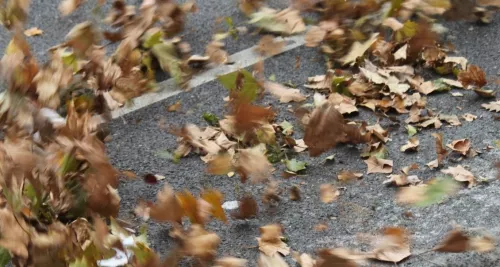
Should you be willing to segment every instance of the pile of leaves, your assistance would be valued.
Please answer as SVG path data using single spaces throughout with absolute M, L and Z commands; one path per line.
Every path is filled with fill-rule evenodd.
M 185 14 L 197 11 L 194 3 L 177 4 L 173 1 L 143 1 L 139 8 L 127 5 L 123 0 L 114 1 L 105 21 L 113 30 L 100 31 L 97 25 L 87 22 L 76 25 L 68 34 L 65 41 L 49 50 L 49 61 L 41 66 L 31 52 L 25 37 L 42 33 L 34 29 L 25 30 L 30 1 L 10 0 L 1 3 L 0 21 L 11 33 L 12 38 L 0 63 L 0 73 L 5 89 L 0 95 L 0 121 L 4 135 L 0 147 L 0 259 L 4 265 L 10 261 L 16 266 L 175 266 L 185 257 L 203 266 L 245 266 L 246 260 L 229 257 L 216 259 L 220 237 L 203 226 L 213 218 L 228 223 L 223 207 L 223 193 L 208 187 L 197 197 L 187 191 L 175 192 L 167 183 L 159 193 L 155 203 L 141 201 L 134 211 L 139 217 L 172 224 L 170 235 L 178 243 L 163 259 L 148 247 L 146 230 L 135 231 L 127 222 L 116 219 L 121 204 L 117 190 L 119 174 L 108 161 L 104 144 L 107 134 L 105 123 L 111 119 L 111 111 L 129 103 L 136 97 L 156 90 L 154 76 L 158 68 L 170 74 L 181 87 L 188 88 L 190 77 L 202 67 L 228 63 L 228 55 L 221 40 L 244 31 L 231 25 L 229 32 L 215 34 L 206 49 L 205 55 L 191 55 L 190 47 L 177 34 L 183 30 Z M 265 33 L 255 49 L 264 56 L 276 55 L 285 45 L 273 36 L 305 33 L 306 46 L 319 48 L 328 58 L 326 74 L 308 78 L 306 87 L 314 91 L 313 103 L 303 104 L 307 99 L 299 90 L 264 78 L 262 64 L 256 65 L 253 72 L 241 70 L 219 77 L 219 81 L 228 89 L 227 114 L 220 120 L 212 114 L 206 114 L 207 128 L 190 124 L 170 131 L 180 140 L 174 156 L 179 159 L 191 153 L 198 153 L 212 175 L 238 175 L 241 182 L 268 183 L 261 201 L 265 203 L 279 202 L 279 182 L 273 176 L 273 164 L 283 162 L 286 167 L 283 177 L 298 175 L 306 169 L 306 164 L 292 157 L 307 150 L 314 158 L 342 143 L 364 144 L 363 156 L 367 165 L 367 173 L 391 173 L 386 183 L 404 186 L 398 193 L 398 202 L 423 206 L 438 202 L 458 188 L 455 181 L 466 182 L 470 188 L 478 182 L 473 174 L 460 165 L 441 171 L 455 179 L 441 178 L 423 182 L 409 172 L 419 166 L 408 166 L 395 175 L 384 144 L 390 141 L 389 132 L 378 124 L 350 121 L 343 117 L 364 107 L 383 117 L 391 117 L 388 112 L 407 114 L 408 143 L 401 148 L 402 152 L 418 150 L 419 142 L 416 133 L 428 127 L 439 128 L 445 123 L 452 127 L 462 124 L 456 115 L 436 114 L 426 107 L 426 95 L 456 88 L 473 91 L 482 97 L 493 98 L 496 92 L 484 88 L 487 82 L 485 73 L 477 66 L 469 65 L 466 59 L 452 55 L 452 48 L 439 43 L 440 26 L 431 18 L 439 15 L 451 19 L 475 19 L 488 23 L 493 9 L 500 6 L 499 1 L 477 1 L 483 5 L 458 12 L 456 3 L 445 0 L 377 1 L 297 0 L 285 10 L 273 10 L 258 0 L 240 0 L 240 7 L 253 27 Z M 302 266 L 354 266 L 371 259 L 396 263 L 410 256 L 410 237 L 403 228 L 389 227 L 375 238 L 372 252 L 360 252 L 343 249 L 321 249 L 316 260 L 306 254 L 294 253 L 294 259 Z M 281 225 L 273 224 L 261 227 L 261 236 L 256 240 L 260 251 L 259 266 L 288 266 L 282 257 L 291 253 L 283 238 Z M 490 251 L 494 242 L 487 236 L 474 236 L 457 229 L 435 251 L 443 252 Z M 292 139 L 293 127 L 289 122 L 274 123 L 275 111 L 256 102 L 265 94 L 272 94 L 282 103 L 299 103 L 293 111 L 304 128 L 303 139 Z M 238 202 L 238 210 L 230 215 L 235 219 L 247 219 L 259 215 L 256 197 L 246 193 Z M 472 149 L 469 139 L 459 139 L 446 146 L 463 157 L 473 157 L 479 152 Z M 442 165 L 449 152 L 442 143 L 442 135 L 435 134 L 437 159 L 427 164 L 431 169 Z M 340 191 L 330 183 L 320 187 L 321 202 L 330 203 L 339 197 Z M 63 15 L 71 13 L 83 3 L 79 0 L 64 0 L 58 8 Z M 306 11 L 318 12 L 322 19 L 308 28 L 300 13 Z M 426 81 L 422 76 L 422 67 L 446 77 Z M 344 172 L 337 174 L 340 180 L 358 179 L 361 173 Z M 500 103 L 494 101 L 482 107 L 492 111 L 500 112 Z M 291 191 L 291 200 L 300 201 L 300 190 L 295 186 Z M 111 54 L 105 51 L 108 43 L 119 43 Z M 465 121 L 475 120 L 474 114 L 465 114 Z

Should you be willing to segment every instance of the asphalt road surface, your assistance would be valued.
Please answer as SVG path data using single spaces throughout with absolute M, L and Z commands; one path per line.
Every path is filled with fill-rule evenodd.
M 210 222 L 208 228 L 215 231 L 222 239 L 218 255 L 241 257 L 249 260 L 249 266 L 254 266 L 258 253 L 255 238 L 259 236 L 259 227 L 271 223 L 282 223 L 289 245 L 294 251 L 314 253 L 316 249 L 341 247 L 369 250 L 357 237 L 358 233 L 376 234 L 384 226 L 403 226 L 412 233 L 412 251 L 415 255 L 433 248 L 455 224 L 468 228 L 482 229 L 496 238 L 500 233 L 500 181 L 482 183 L 471 189 L 463 189 L 449 201 L 425 208 L 410 208 L 397 205 L 394 196 L 397 189 L 383 185 L 384 175 L 365 174 L 361 180 L 347 185 L 338 183 L 336 175 L 341 169 L 366 173 L 366 165 L 359 156 L 361 147 L 341 146 L 324 155 L 336 154 L 334 163 L 323 163 L 324 157 L 312 158 L 303 153 L 297 157 L 309 163 L 305 175 L 286 179 L 279 177 L 284 164 L 277 164 L 276 177 L 283 187 L 282 201 L 275 207 L 260 206 L 259 217 L 248 221 L 230 220 L 228 224 Z M 132 170 L 140 176 L 149 173 L 164 175 L 166 179 L 155 185 L 147 184 L 141 179 L 122 181 L 119 190 L 122 201 L 121 218 L 139 222 L 132 213 L 139 199 L 153 200 L 165 181 L 178 190 L 187 189 L 196 194 L 202 187 L 209 186 L 219 189 L 225 196 L 226 201 L 236 200 L 244 192 L 252 192 L 256 197 L 262 194 L 264 186 L 247 184 L 237 190 L 238 179 L 234 177 L 207 175 L 205 169 L 206 165 L 194 154 L 176 163 L 157 155 L 158 151 L 176 149 L 176 138 L 158 126 L 159 120 L 165 120 L 168 125 L 181 126 L 191 122 L 204 127 L 203 112 L 210 112 L 222 117 L 226 112 L 223 99 L 228 93 L 216 80 L 198 85 L 189 92 L 183 92 L 117 118 L 110 124 L 112 140 L 107 144 L 112 163 L 120 170 Z M 469 138 L 475 150 L 490 146 L 495 148 L 476 157 L 460 162 L 478 177 L 493 179 L 497 175 L 492 163 L 500 159 L 500 151 L 495 142 L 500 136 L 500 122 L 494 119 L 495 114 L 480 108 L 485 101 L 469 91 L 462 91 L 464 97 L 454 97 L 449 93 L 428 96 L 428 106 L 440 113 L 462 115 L 470 112 L 479 118 L 472 122 L 462 121 L 462 126 L 449 128 L 443 126 L 439 131 L 443 133 L 445 145 L 455 139 Z M 467 57 L 471 63 L 481 66 L 490 78 L 496 79 L 500 72 L 498 65 L 500 59 L 500 17 L 496 16 L 492 24 L 485 26 L 463 22 L 445 23 L 449 30 L 446 37 L 456 45 L 459 55 Z M 72 15 L 61 19 L 57 11 L 58 0 L 38 0 L 33 3 L 28 26 L 36 26 L 44 31 L 43 36 L 28 38 L 36 55 L 44 61 L 46 49 L 60 42 L 75 23 L 84 22 L 92 13 L 93 2 L 89 2 Z M 265 76 L 275 75 L 278 82 L 291 82 L 302 86 L 309 76 L 323 74 L 325 70 L 321 54 L 315 49 L 300 46 L 265 61 Z M 417 153 L 404 154 L 398 150 L 407 140 L 404 115 L 398 118 L 401 124 L 382 119 L 381 126 L 392 129 L 389 143 L 390 159 L 394 160 L 394 172 L 415 162 L 422 167 L 413 173 L 423 180 L 435 177 L 439 172 L 429 170 L 424 165 L 435 158 L 434 139 L 431 135 L 436 130 L 424 130 L 418 133 L 420 148 Z M 231 16 L 237 26 L 245 26 L 245 17 L 238 11 L 236 1 L 199 0 L 200 13 L 189 16 L 184 39 L 191 44 L 195 52 L 202 53 L 216 27 L 214 20 L 222 16 Z M 485 254 L 470 253 L 448 254 L 426 253 L 420 256 L 413 256 L 398 266 L 500 266 L 500 250 Z M 174 243 L 168 235 L 169 225 L 149 222 L 149 236 L 152 248 L 164 256 Z M 279 104 L 273 97 L 265 96 L 260 103 L 271 106 L 278 112 L 277 123 L 286 120 L 295 125 L 294 138 L 301 138 L 303 133 L 287 105 Z M 324 182 L 346 187 L 337 201 L 324 205 L 319 199 L 319 188 Z M 227 50 L 231 55 L 255 45 L 260 37 L 250 34 L 227 42 Z M 297 202 L 288 200 L 288 190 L 293 185 L 299 185 L 304 200 Z M 378 118 L 372 113 L 361 109 L 359 115 L 349 118 L 375 123 Z M 179 101 L 182 105 L 181 111 L 169 113 L 165 108 Z M 0 34 L 0 48 L 4 49 L 8 41 L 7 33 L 3 30 Z M 328 224 L 328 230 L 318 233 L 312 229 L 319 223 Z M 287 1 L 273 1 L 270 6 L 285 7 Z M 300 86 L 302 93 L 312 95 L 312 91 Z M 300 67 L 295 69 L 296 57 L 300 57 Z M 449 159 L 445 166 L 457 165 Z M 403 215 L 409 212 L 414 215 L 410 218 Z M 293 263 L 289 255 L 286 260 Z M 493 83 L 491 89 L 497 89 Z

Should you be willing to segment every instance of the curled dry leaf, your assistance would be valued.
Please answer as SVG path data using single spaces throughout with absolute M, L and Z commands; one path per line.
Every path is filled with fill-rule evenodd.
M 367 165 L 367 174 L 374 173 L 391 173 L 392 171 L 393 166 L 393 162 L 392 160 L 380 159 L 374 156 L 371 156 L 371 157 L 364 161 Z
M 437 246 L 433 249 L 436 251 L 440 252 L 444 252 L 459 253 L 467 251 L 469 248 L 469 237 L 459 229 L 453 229 L 452 231 L 448 233 L 444 240 Z
M 338 61 L 341 61 L 343 65 L 352 64 L 355 62 L 357 58 L 363 56 L 368 49 L 376 42 L 378 37 L 378 33 L 375 33 L 367 40 L 365 42 L 361 43 L 357 41 L 353 43 L 348 54 L 347 54 Z
M 486 109 L 490 111 L 499 112 L 500 112 L 500 100 L 496 101 L 494 101 L 486 104 L 482 104 L 481 106 Z
M 285 256 L 290 253 L 290 249 L 287 244 L 282 241 L 283 236 L 282 235 L 282 226 L 278 224 L 271 224 L 261 227 L 260 228 L 260 236 L 257 240 L 259 245 L 259 250 L 266 255 L 271 257 L 278 253 L 279 253 Z
M 181 255 L 189 256 L 194 257 L 203 261 L 211 261 L 216 256 L 217 252 L 217 248 L 220 243 L 220 239 L 216 233 L 205 230 L 202 225 L 194 224 L 187 231 L 183 231 L 183 230 L 176 227 L 170 234 L 174 238 L 180 241 Z
M 419 145 L 419 141 L 417 137 L 413 137 L 408 140 L 407 144 L 403 145 L 400 149 L 400 151 L 404 152 L 411 151 L 415 151 L 417 150 Z
M 34 36 L 38 36 L 43 34 L 43 31 L 36 27 L 33 27 L 24 31 L 24 35 L 28 37 Z
M 440 165 L 444 159 L 445 159 L 448 154 L 448 152 L 443 145 L 443 134 L 441 133 L 432 133 L 432 135 L 435 139 L 435 147 L 437 155 L 437 164 Z
M 473 86 L 476 88 L 480 88 L 486 85 L 487 84 L 486 75 L 484 71 L 479 67 L 475 65 L 469 65 L 467 69 L 465 71 L 461 71 L 458 76 L 458 79 L 462 84 L 464 88 L 468 88 L 469 86 Z
M 323 203 L 330 203 L 336 200 L 340 194 L 340 192 L 334 185 L 330 184 L 322 184 L 320 187 L 320 198 Z
M 351 143 L 356 144 L 368 142 L 371 136 L 367 135 L 362 135 L 360 131 L 356 126 L 346 123 L 342 115 L 331 103 L 326 102 L 314 109 L 311 115 L 305 130 L 304 142 L 308 147 L 310 156 L 318 156 L 324 152 L 334 147 L 339 143 Z
M 471 147 L 471 144 L 469 139 L 461 139 L 457 140 L 453 140 L 451 144 L 447 144 L 447 147 L 465 156 L 467 154 Z
M 180 222 L 184 214 L 182 208 L 175 195 L 175 193 L 171 186 L 169 186 L 166 182 L 162 190 L 158 192 L 157 197 L 157 201 L 153 206 L 143 202 L 139 204 L 138 208 L 135 209 L 136 213 L 146 219 L 149 217 L 153 219 L 153 220 L 165 222 L 165 221 L 176 222 Z
M 360 253 L 341 248 L 335 249 L 321 249 L 318 253 L 319 258 L 316 261 L 316 266 L 319 267 L 341 266 L 346 267 L 357 267 L 366 264 L 365 260 L 367 259 L 366 253 Z
M 409 243 L 409 237 L 406 230 L 402 228 L 396 227 L 388 227 L 383 230 L 382 235 L 377 241 L 373 250 L 371 257 L 383 261 L 397 263 L 403 260 L 411 255 Z
M 252 13 L 249 23 L 270 32 L 274 33 L 289 34 L 287 35 L 299 33 L 305 31 L 306 27 L 304 22 L 301 16 L 299 11 L 291 8 L 287 8 L 278 12 L 272 8 L 262 7 L 259 11 Z
M 477 182 L 473 174 L 469 171 L 464 168 L 460 165 L 455 166 L 457 167 L 450 167 L 446 169 L 441 171 L 442 173 L 451 175 L 456 181 L 463 182 L 468 182 L 468 187 L 470 188 L 476 185 Z
M 392 175 L 392 174 L 387 177 L 390 178 L 386 180 L 382 183 L 385 184 L 394 184 L 397 186 L 405 186 L 410 184 L 414 185 L 419 183 L 422 181 L 415 175 L 409 175 L 402 173 L 404 174 L 396 175 Z
M 242 182 L 245 182 L 249 176 L 251 182 L 256 183 L 264 181 L 270 178 L 273 169 L 272 165 L 265 154 L 265 146 L 259 145 L 254 147 L 245 149 L 239 149 L 238 159 L 236 161 L 236 169 L 240 175 Z
M 258 212 L 258 205 L 254 198 L 250 195 L 249 195 L 242 197 L 239 201 L 239 210 L 232 213 L 231 214 L 232 217 L 236 219 L 248 219 L 256 216 Z
M 215 262 L 215 263 L 214 267 L 244 267 L 246 266 L 248 261 L 247 260 L 234 257 L 223 257 L 225 258 L 217 259 Z
M 271 35 L 264 35 L 259 41 L 255 49 L 260 54 L 264 56 L 273 56 L 278 54 L 282 51 L 285 46 L 285 41 L 281 40 L 282 41 L 276 41 L 274 37 Z
M 340 181 L 347 182 L 352 180 L 356 180 L 362 177 L 363 175 L 363 173 L 358 173 L 350 171 L 341 171 L 337 176 L 337 177 Z
M 294 252 L 292 255 L 294 260 L 301 266 L 299 267 L 312 267 L 316 266 L 316 262 L 309 254 L 305 253 L 299 254 L 298 252 Z
M 63 16 L 66 16 L 70 14 L 80 6 L 85 0 L 63 0 L 60 4 L 58 8 L 59 8 L 59 10 Z
M 271 256 L 267 255 L 263 253 L 260 253 L 260 255 L 257 264 L 258 267 L 289 267 L 289 266 L 283 258 L 278 254 L 277 253 Z
M 266 90 L 275 96 L 278 97 L 281 103 L 297 102 L 301 102 L 305 100 L 306 98 L 300 91 L 299 89 L 290 88 L 275 82 L 265 82 L 264 87 Z
M 324 39 L 327 33 L 327 31 L 318 26 L 312 26 L 308 31 L 305 36 L 305 46 L 310 47 L 317 47 Z
M 227 63 L 229 56 L 229 54 L 223 49 L 224 47 L 224 43 L 217 41 L 211 41 L 207 46 L 205 51 L 205 55 L 208 56 L 210 61 L 216 64 L 223 64 Z
M 476 118 L 477 120 L 477 116 L 469 113 L 467 113 L 463 115 L 462 118 L 464 118 L 466 121 L 471 122 L 475 120 Z
M 299 201 L 301 200 L 300 189 L 298 186 L 295 185 L 290 188 L 290 200 L 295 201 Z

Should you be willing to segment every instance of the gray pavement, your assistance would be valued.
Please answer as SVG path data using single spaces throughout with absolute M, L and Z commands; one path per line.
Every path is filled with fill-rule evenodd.
M 368 246 L 355 238 L 358 233 L 376 234 L 384 226 L 403 226 L 412 233 L 412 253 L 418 254 L 434 247 L 452 227 L 452 221 L 466 228 L 481 228 L 495 237 L 500 235 L 500 182 L 496 181 L 469 189 L 464 188 L 455 196 L 446 202 L 425 208 L 407 208 L 394 203 L 396 189 L 382 184 L 386 176 L 373 174 L 366 175 L 359 181 L 345 185 L 337 182 L 336 175 L 341 170 L 366 172 L 366 165 L 359 156 L 361 147 L 341 146 L 324 155 L 336 154 L 335 163 L 323 163 L 323 157 L 310 158 L 304 152 L 297 157 L 309 164 L 304 176 L 282 179 L 280 174 L 284 164 L 276 164 L 275 178 L 281 182 L 282 200 L 276 207 L 268 207 L 259 202 L 260 212 L 257 218 L 247 221 L 230 220 L 229 225 L 213 221 L 207 226 L 222 238 L 219 255 L 241 257 L 249 260 L 249 266 L 254 266 L 258 253 L 255 238 L 259 236 L 259 227 L 269 223 L 282 223 L 289 246 L 295 251 L 313 253 L 316 249 L 342 247 L 369 250 Z M 190 122 L 204 127 L 203 112 L 210 112 L 222 117 L 225 112 L 223 99 L 228 93 L 218 82 L 213 81 L 114 120 L 110 125 L 112 139 L 107 145 L 111 161 L 117 169 L 134 171 L 139 177 L 148 173 L 165 175 L 166 179 L 155 185 L 147 184 L 141 179 L 122 181 L 119 190 L 122 201 L 121 217 L 139 222 L 132 213 L 139 199 L 153 200 L 165 181 L 178 190 L 187 189 L 196 194 L 203 187 L 209 186 L 219 189 L 225 196 L 225 200 L 235 200 L 244 192 L 251 192 L 255 197 L 262 194 L 265 186 L 247 184 L 235 191 L 239 181 L 238 177 L 214 176 L 205 173 L 206 165 L 194 154 L 176 163 L 158 156 L 157 151 L 176 149 L 176 138 L 158 126 L 159 120 L 165 120 L 167 125 L 180 126 Z M 461 116 L 467 112 L 479 117 L 473 122 L 462 121 L 462 126 L 449 128 L 443 126 L 439 131 L 444 133 L 444 144 L 460 138 L 470 138 L 474 149 L 481 149 L 489 145 L 495 148 L 476 157 L 460 162 L 478 177 L 493 179 L 497 175 L 492 163 L 500 159 L 500 150 L 495 145 L 495 140 L 500 139 L 500 122 L 494 119 L 494 114 L 479 107 L 485 101 L 469 91 L 461 91 L 465 97 L 454 97 L 447 93 L 428 96 L 429 106 L 439 112 Z M 484 69 L 489 77 L 496 79 L 500 60 L 500 16 L 486 26 L 458 22 L 447 24 L 450 30 L 449 35 L 460 54 Z M 75 23 L 84 21 L 93 4 L 87 2 L 81 10 L 66 18 L 60 18 L 56 11 L 57 1 L 34 1 L 29 25 L 38 27 L 45 31 L 43 36 L 29 39 L 37 56 L 42 58 L 47 48 L 58 43 Z M 422 167 L 413 173 L 425 181 L 440 173 L 429 169 L 423 165 L 436 158 L 432 134 L 436 130 L 424 130 L 418 133 L 420 148 L 417 153 L 404 154 L 398 150 L 407 140 L 404 120 L 407 116 L 398 116 L 400 124 L 385 120 L 380 121 L 383 127 L 392 129 L 389 143 L 390 159 L 394 160 L 394 173 L 414 162 Z M 265 61 L 265 76 L 275 75 L 278 82 L 290 82 L 300 85 L 304 84 L 307 77 L 325 73 L 321 55 L 316 49 L 300 47 Z M 244 17 L 240 14 L 234 1 L 199 0 L 200 13 L 189 17 L 185 38 L 197 52 L 202 52 L 214 29 L 213 22 L 217 16 L 232 16 L 238 26 L 244 24 Z M 500 266 L 500 250 L 484 254 L 471 253 L 451 254 L 428 253 L 410 258 L 398 266 Z M 169 225 L 149 222 L 149 237 L 153 248 L 164 256 L 174 243 L 168 235 Z M 287 120 L 295 126 L 294 138 L 304 137 L 289 107 L 266 95 L 260 104 L 271 105 L 278 113 L 277 122 Z M 338 200 L 330 204 L 322 204 L 319 199 L 319 186 L 324 183 L 333 183 L 338 186 L 346 186 Z M 233 53 L 249 47 L 257 42 L 259 37 L 248 35 L 228 43 L 228 52 Z M 304 200 L 296 202 L 288 200 L 288 190 L 293 185 L 299 185 Z M 349 118 L 375 123 L 377 118 L 370 111 L 360 110 L 359 115 Z M 165 108 L 181 100 L 181 112 L 168 113 Z M 327 223 L 328 230 L 316 233 L 312 228 L 319 223 Z M 0 49 L 6 46 L 5 32 L 0 32 Z M 295 69 L 296 56 L 301 58 L 300 69 Z M 312 95 L 311 91 L 299 85 L 302 93 Z M 413 218 L 404 217 L 404 212 L 412 212 Z M 444 166 L 455 166 L 455 162 L 447 161 Z M 272 5 L 283 5 L 283 1 Z M 286 260 L 292 262 L 289 255 Z

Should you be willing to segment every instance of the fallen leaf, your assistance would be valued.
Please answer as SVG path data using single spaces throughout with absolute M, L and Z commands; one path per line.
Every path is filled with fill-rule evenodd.
M 178 100 L 175 104 L 168 106 L 167 111 L 170 112 L 175 112 L 180 110 L 181 108 L 181 102 L 179 101 Z
M 388 227 L 383 230 L 383 235 L 378 239 L 372 252 L 372 258 L 384 261 L 390 262 L 397 263 L 403 260 L 411 255 L 409 243 L 409 237 L 405 229 L 396 227 Z
M 223 222 L 227 223 L 227 219 L 223 209 L 222 207 L 223 199 L 223 195 L 219 191 L 212 189 L 208 189 L 210 190 L 205 190 L 202 192 L 200 197 L 211 205 L 212 209 L 211 208 L 211 213 L 213 217 L 218 219 Z
M 411 151 L 416 151 L 418 149 L 419 143 L 419 139 L 418 141 L 417 137 L 413 137 L 408 140 L 408 141 L 406 145 L 401 146 L 400 151 L 404 152 Z
M 336 200 L 340 194 L 340 192 L 336 187 L 331 184 L 322 184 L 320 187 L 320 198 L 323 203 L 330 203 Z
M 247 260 L 234 257 L 223 257 L 225 258 L 217 259 L 215 262 L 215 263 L 214 267 L 244 267 L 246 266 L 248 261 Z
M 122 171 L 122 174 L 126 176 L 127 178 L 132 179 L 136 179 L 137 177 L 137 176 L 134 172 L 126 170 L 127 171 Z
M 222 154 L 219 154 L 208 162 L 207 171 L 208 173 L 216 175 L 223 175 L 227 174 L 233 170 L 233 158 L 230 154 L 226 153 Z
M 343 65 L 351 64 L 355 62 L 357 58 L 363 56 L 368 49 L 376 42 L 378 37 L 378 33 L 375 33 L 366 41 L 363 43 L 358 42 L 358 41 L 354 42 L 350 49 L 350 51 L 343 57 L 338 60 L 341 61 Z
M 250 178 L 251 182 L 255 183 L 264 181 L 268 179 L 271 175 L 272 169 L 272 165 L 269 161 L 264 151 L 265 147 L 259 145 L 254 147 L 245 149 L 240 149 L 239 151 L 238 158 L 236 164 L 236 168 L 238 172 L 241 176 L 242 181 L 245 182 L 248 176 Z
M 322 232 L 327 230 L 328 229 L 328 225 L 322 223 L 318 223 L 320 224 L 317 224 L 313 227 L 314 231 L 318 232 Z
M 274 37 L 271 35 L 264 35 L 259 41 L 255 49 L 260 54 L 264 56 L 273 56 L 278 54 L 282 51 L 285 46 L 285 41 L 276 41 Z
M 480 88 L 486 85 L 487 84 L 486 75 L 484 71 L 479 67 L 475 65 L 469 65 L 467 69 L 463 71 L 461 71 L 458 75 L 458 79 L 466 89 L 470 85 L 477 87 L 475 88 Z
M 347 182 L 352 180 L 356 180 L 362 177 L 364 175 L 361 173 L 357 173 L 349 171 L 341 171 L 337 176 L 337 177 L 340 181 Z
M 457 140 L 453 140 L 451 144 L 447 144 L 447 147 L 465 156 L 467 154 L 471 147 L 471 144 L 469 139 L 461 139 Z
M 448 152 L 443 145 L 443 137 L 442 133 L 432 133 L 432 135 L 435 139 L 435 147 L 437 155 L 437 162 L 439 166 L 445 158 L 448 154 Z
M 286 103 L 294 101 L 295 102 L 301 102 L 305 100 L 306 98 L 300 91 L 299 89 L 295 89 L 287 87 L 278 83 L 270 82 L 265 82 L 264 87 L 266 90 L 275 96 L 279 98 L 281 103 Z
M 285 256 L 290 253 L 290 249 L 287 244 L 282 241 L 282 226 L 279 224 L 272 224 L 260 227 L 260 238 L 257 238 L 259 246 L 259 250 L 266 255 L 271 257 L 278 253 Z
M 462 57 L 451 57 L 447 56 L 444 60 L 444 63 L 448 63 L 451 62 L 461 66 L 462 70 L 466 70 L 467 69 L 467 65 L 468 61 L 466 58 Z
M 469 171 L 464 168 L 460 165 L 455 166 L 457 167 L 450 167 L 446 169 L 441 171 L 442 173 L 451 175 L 456 181 L 463 182 L 468 182 L 468 187 L 470 188 L 476 185 L 476 180 L 473 174 Z
M 388 18 L 387 18 L 383 21 L 382 25 L 390 28 L 394 31 L 396 31 L 400 30 L 404 27 L 403 23 L 399 22 L 396 18 L 390 17 Z
M 289 266 L 283 258 L 278 254 L 277 253 L 271 256 L 267 255 L 263 253 L 260 253 L 260 255 L 257 264 L 258 267 L 289 267 Z
M 434 250 L 440 252 L 444 252 L 459 253 L 467 251 L 469 248 L 469 237 L 467 236 L 461 231 L 457 229 L 453 229 L 452 231 L 448 233 L 444 240 L 437 246 L 432 250 Z
M 496 101 L 494 101 L 487 104 L 482 104 L 481 106 L 486 109 L 490 111 L 499 112 L 500 112 L 500 100 Z
M 366 253 L 356 253 L 346 249 L 339 248 L 335 249 L 322 249 L 318 252 L 319 258 L 316 265 L 318 267 L 331 267 L 329 266 L 356 267 L 361 266 L 366 264 L 364 259 L 367 259 Z
M 392 160 L 380 159 L 373 156 L 370 157 L 370 158 L 364 161 L 367 165 L 367 174 L 374 173 L 390 173 L 392 172 L 393 162 Z
M 494 239 L 488 236 L 480 236 L 478 237 L 474 237 L 469 240 L 469 246 L 471 250 L 480 253 L 489 252 L 495 250 L 496 243 Z
M 445 177 L 431 180 L 426 184 L 422 184 L 406 187 L 400 188 L 396 196 L 396 200 L 398 203 L 409 204 L 422 207 L 428 206 L 442 201 L 447 197 L 454 193 L 459 189 L 459 185 L 453 179 Z
M 205 50 L 205 55 L 208 56 L 210 61 L 216 64 L 224 64 L 228 62 L 229 58 L 229 54 L 223 49 L 224 47 L 224 43 L 217 41 L 211 41 L 207 46 Z
M 353 143 L 355 144 L 367 142 L 371 137 L 367 135 L 362 135 L 359 129 L 355 125 L 346 124 L 342 115 L 331 103 L 326 102 L 314 109 L 305 130 L 304 142 L 308 147 L 310 156 L 318 156 L 329 149 L 335 147 L 339 143 Z
M 63 0 L 59 5 L 58 9 L 64 17 L 70 14 L 80 6 L 85 0 Z
M 405 174 L 399 175 L 391 175 L 393 174 L 389 175 L 387 180 L 383 181 L 383 184 L 394 184 L 397 186 L 403 186 L 411 184 L 415 185 L 416 184 L 420 183 L 422 181 L 415 175 L 409 175 L 409 176 Z
M 300 190 L 298 186 L 295 185 L 290 188 L 290 200 L 295 201 L 300 201 L 301 199 Z
M 299 153 L 304 151 L 308 148 L 303 139 L 296 139 L 295 142 L 295 146 L 293 148 L 296 153 Z
M 25 36 L 29 37 L 34 36 L 38 36 L 43 34 L 43 31 L 36 27 L 33 27 L 24 31 Z
M 306 169 L 306 162 L 300 161 L 295 160 L 297 159 L 293 159 L 291 160 L 285 160 L 286 167 L 288 171 L 295 173 L 299 172 Z
M 324 39 L 327 33 L 327 31 L 318 26 L 312 26 L 307 32 L 305 36 L 305 46 L 310 47 L 317 47 Z
M 394 54 L 394 58 L 395 60 L 406 59 L 408 52 L 408 46 L 406 43 L 405 45 L 398 49 Z
M 298 252 L 294 252 L 293 254 L 293 258 L 300 266 L 301 267 L 312 267 L 316 266 L 316 262 L 309 254 L 305 253 L 299 254 Z
M 149 217 L 155 220 L 160 221 L 180 222 L 183 215 L 183 211 L 181 206 L 177 199 L 173 190 L 166 182 L 162 190 L 158 192 L 157 196 L 157 200 L 155 204 L 149 207 Z
M 236 212 L 231 213 L 231 216 L 236 219 L 248 219 L 256 216 L 258 212 L 258 207 L 257 203 L 254 198 L 250 195 L 246 195 L 248 196 L 245 196 L 239 200 L 239 210 Z
M 299 33 L 305 31 L 306 27 L 301 17 L 299 11 L 291 8 L 287 8 L 278 12 L 276 10 L 266 7 L 262 7 L 260 10 L 251 14 L 249 23 L 252 24 L 269 32 L 276 33 L 290 34 L 294 34 Z
M 475 120 L 476 118 L 477 120 L 477 116 L 469 113 L 467 113 L 463 115 L 462 118 L 463 118 L 467 121 L 470 122 Z

